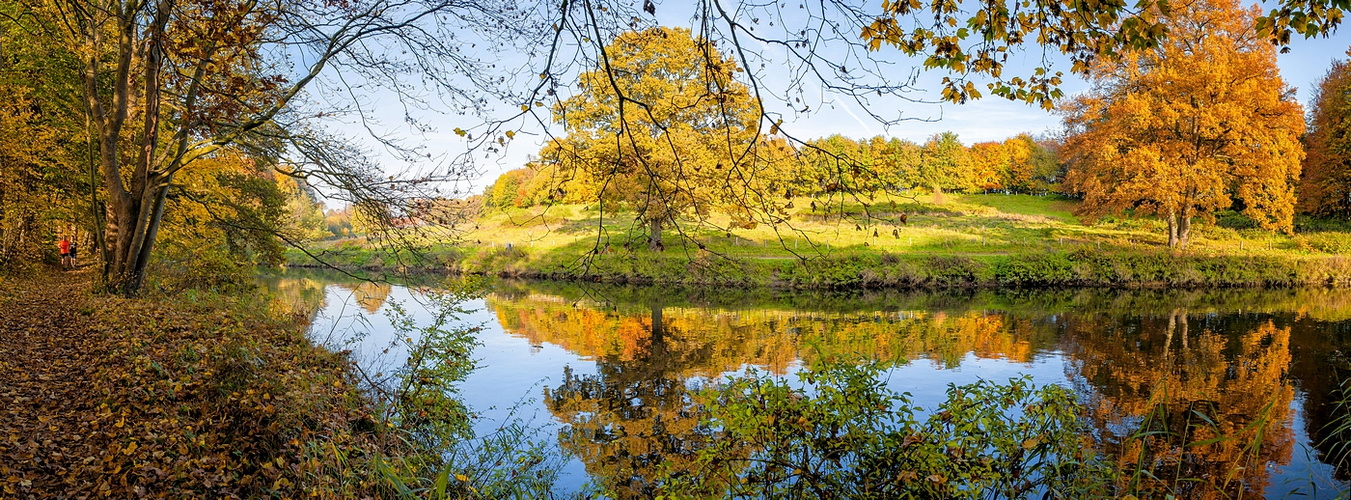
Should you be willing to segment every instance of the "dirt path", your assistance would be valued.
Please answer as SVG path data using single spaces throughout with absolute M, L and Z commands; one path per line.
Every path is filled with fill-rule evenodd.
M 94 376 L 107 351 L 100 334 L 92 333 L 89 324 L 88 290 L 92 271 L 53 273 L 39 280 L 7 281 L 0 295 L 0 498 L 83 497 L 95 492 L 98 485 L 81 485 L 78 478 L 98 466 L 97 451 L 104 441 L 91 425 L 90 416 L 96 414 L 100 395 L 92 391 Z

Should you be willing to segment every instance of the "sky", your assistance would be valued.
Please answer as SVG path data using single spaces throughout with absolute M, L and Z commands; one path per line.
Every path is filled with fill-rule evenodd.
M 809 114 L 785 113 L 783 129 L 797 138 L 806 139 L 838 134 L 857 139 L 880 135 L 920 142 L 937 133 L 953 130 L 965 145 L 986 141 L 996 141 L 1022 133 L 1051 134 L 1060 129 L 1059 116 L 1037 107 L 990 96 L 963 104 L 936 104 L 943 72 L 919 72 L 918 90 L 907 95 L 907 99 L 929 103 L 894 100 L 873 101 L 869 108 L 888 117 L 897 111 L 913 119 L 888 126 L 873 119 L 862 106 L 844 97 L 822 93 L 818 84 L 806 83 L 800 96 L 814 108 Z M 1347 59 L 1346 52 L 1351 45 L 1351 28 L 1343 27 L 1338 33 L 1326 38 L 1305 39 L 1296 35 L 1289 52 L 1278 56 L 1278 66 L 1287 84 L 1296 88 L 1299 101 L 1307 106 L 1313 89 L 1335 59 Z M 500 154 L 472 153 L 474 172 L 457 190 L 462 194 L 479 193 L 505 171 L 521 167 L 537 152 L 546 135 L 538 123 L 516 122 L 516 137 Z M 474 123 L 475 118 L 452 115 L 433 115 L 420 118 L 432 127 L 409 135 L 410 140 L 423 142 L 434 158 L 451 158 L 465 149 L 466 141 L 452 131 L 463 124 Z M 367 96 L 375 111 L 375 127 L 397 132 L 402 124 L 401 108 L 387 97 Z M 786 71 L 774 65 L 783 57 L 774 47 L 747 45 L 769 61 L 764 69 L 754 70 L 771 90 L 783 90 L 774 86 L 785 78 Z M 691 12 L 681 10 L 689 2 L 659 2 L 654 21 L 662 25 L 692 27 Z M 918 64 L 885 47 L 871 56 L 882 60 L 899 77 L 910 73 Z M 1067 72 L 1061 89 L 1069 96 L 1086 91 L 1089 83 L 1069 73 L 1067 64 L 1052 59 L 1053 69 Z M 1041 51 L 1016 53 L 1006 66 L 1011 70 L 1027 73 L 1042 56 Z M 362 124 L 350 119 L 330 125 L 356 140 L 369 139 Z M 368 147 L 389 172 L 409 168 L 375 145 Z M 512 113 L 519 104 L 502 104 L 503 114 Z M 555 125 L 550 132 L 562 135 L 562 130 Z

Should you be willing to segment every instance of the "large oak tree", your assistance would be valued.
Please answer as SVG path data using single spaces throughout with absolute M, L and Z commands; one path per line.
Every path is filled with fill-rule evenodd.
M 713 209 L 762 204 L 764 195 L 754 190 L 756 173 L 754 143 L 759 113 L 746 85 L 736 79 L 742 69 L 708 40 L 695 38 L 685 29 L 654 28 L 622 34 L 606 47 L 600 65 L 578 78 L 579 94 L 555 105 L 554 116 L 570 133 L 569 141 L 559 141 L 554 154 L 584 160 L 565 163 L 585 170 L 582 175 L 601 184 L 597 190 L 600 204 L 628 206 L 648 228 L 648 247 L 662 249 L 662 227 L 687 213 L 703 218 Z
M 1069 167 L 1066 183 L 1069 190 L 1084 196 L 1078 213 L 1091 217 L 1126 211 L 1157 214 L 1167 222 L 1170 247 L 1186 248 L 1192 220 L 1241 203 L 1242 211 L 1267 229 L 1291 232 L 1295 198 L 1294 189 L 1303 153 L 1298 140 L 1304 129 L 1301 108 L 1277 73 L 1274 47 L 1253 30 L 1254 10 L 1243 10 L 1232 0 L 1199 0 L 1174 6 L 1167 20 L 1170 36 L 1155 48 L 1130 53 L 1117 61 L 1101 61 L 1093 71 L 1095 90 L 1068 103 L 1064 108 L 1068 136 L 1061 152 Z

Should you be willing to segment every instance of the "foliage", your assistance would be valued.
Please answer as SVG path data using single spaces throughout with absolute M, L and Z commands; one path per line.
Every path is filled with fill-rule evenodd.
M 991 494 L 1013 498 L 1036 494 L 1059 498 L 1110 495 L 1113 473 L 1079 439 L 1078 405 L 1070 391 L 1053 385 L 1037 388 L 1025 379 L 1011 379 L 1007 385 L 985 381 L 948 388 L 946 402 L 926 413 L 884 385 L 880 369 L 872 364 L 817 365 L 799 374 L 800 389 L 782 380 L 748 374 L 702 394 L 708 415 L 703 424 L 717 430 L 714 445 L 699 451 L 696 467 L 670 476 L 667 489 L 680 496 L 725 496 L 737 498 L 831 496 L 854 498 L 984 498 Z
M 51 162 L 49 158 L 66 156 L 59 143 L 60 138 L 47 119 L 33 111 L 37 106 L 27 88 L 0 84 L 0 92 L 10 97 L 0 104 L 0 138 L 7 146 L 0 149 L 0 161 L 5 167 L 0 170 L 0 264 L 8 270 L 28 266 L 47 255 L 61 236 L 75 237 L 71 221 L 78 215 L 71 212 L 80 205 L 63 202 L 79 193 L 69 171 L 59 162 Z
M 17 15 L 18 4 L 8 3 L 0 6 L 0 38 L 5 60 L 0 66 L 0 93 L 7 97 L 0 105 L 0 166 L 0 229 L 0 269 L 10 272 L 29 269 L 39 262 L 56 260 L 55 242 L 63 237 L 69 238 L 91 255 L 97 224 L 91 219 L 90 176 L 82 164 L 87 152 L 77 96 L 72 93 L 76 78 L 73 61 L 54 40 L 25 35 L 41 28 L 31 19 Z
M 996 1 L 924 3 L 888 0 L 882 4 L 882 14 L 864 23 L 860 35 L 871 51 L 878 51 L 885 44 L 909 56 L 923 56 L 925 69 L 945 69 L 951 76 L 943 78 L 942 99 L 960 103 L 983 96 L 971 79 L 989 77 L 988 91 L 994 95 L 1035 104 L 1050 110 L 1062 96 L 1062 72 L 1053 72 L 1048 60 L 1028 71 L 1012 71 L 1005 65 L 1009 54 L 1028 44 L 1069 56 L 1072 73 L 1087 74 L 1094 62 L 1111 61 L 1126 52 L 1165 45 L 1177 39 L 1178 29 L 1166 21 L 1180 7 L 1166 0 L 1149 0 L 1132 3 L 1090 4 L 1066 4 L 1057 0 L 1039 0 L 1012 4 Z M 1335 30 L 1349 4 L 1341 0 L 1323 1 L 1289 0 L 1275 4 L 1267 15 L 1246 20 L 1245 29 L 1254 32 L 1253 43 L 1283 47 L 1289 43 L 1292 32 L 1311 37 Z
M 397 340 L 408 352 L 407 362 L 393 373 L 363 374 L 381 416 L 409 447 L 383 470 L 387 480 L 408 492 L 402 496 L 445 498 L 536 498 L 550 490 L 560 467 L 557 454 L 549 451 L 527 424 L 512 417 L 487 436 L 476 436 L 472 429 L 474 414 L 459 398 L 458 386 L 476 365 L 471 355 L 480 327 L 454 324 L 466 311 L 461 304 L 481 293 L 482 287 L 477 281 L 445 281 L 444 286 L 426 290 L 424 305 L 435 314 L 429 323 L 420 325 L 401 303 L 380 299 L 366 308 L 370 313 L 384 306 Z
M 553 155 L 546 159 L 558 168 L 582 167 L 584 177 L 601 184 L 595 187 L 601 206 L 629 206 L 643 223 L 650 225 L 649 247 L 662 248 L 661 233 L 663 224 L 675 222 L 676 217 L 689 213 L 701 218 L 716 209 L 742 215 L 742 224 L 751 224 L 758 194 L 753 147 L 759 111 L 746 85 L 737 80 L 741 67 L 707 40 L 694 38 L 687 29 L 655 28 L 621 34 L 607 46 L 605 64 L 579 76 L 580 94 L 553 106 L 555 121 L 568 127 L 569 139 L 551 141 Z M 748 182 L 726 183 L 728 176 L 739 176 Z
M 462 498 L 536 498 L 548 492 L 560 466 L 557 454 L 545 451 L 538 434 L 517 418 L 504 421 L 497 431 L 477 437 L 468 429 L 473 416 L 457 399 L 455 386 L 471 368 L 472 329 L 435 323 L 420 327 L 395 307 L 393 321 L 407 337 L 411 363 L 388 379 L 360 372 L 347 356 L 315 345 L 304 333 L 305 322 L 323 293 L 295 303 L 253 290 L 233 290 L 230 295 L 190 287 L 165 294 L 152 290 L 139 300 L 92 296 L 89 272 L 31 277 L 8 285 L 0 306 L 25 313 L 0 318 L 0 329 L 14 333 L 0 349 L 3 387 L 0 396 L 9 417 L 0 421 L 0 495 L 46 497 L 75 493 L 118 498 L 160 493 L 175 497 Z M 443 302 L 464 298 L 468 287 L 436 298 Z M 445 321 L 459 309 L 441 309 Z M 48 467 L 64 469 L 68 474 L 50 474 Z
M 1303 140 L 1306 154 L 1299 192 L 1300 196 L 1300 207 L 1303 211 L 1323 215 L 1334 215 L 1346 218 L 1351 215 L 1351 68 L 1346 61 L 1335 61 L 1315 90 L 1309 112 L 1309 129 Z
M 200 160 L 198 167 L 181 175 L 182 187 L 166 197 L 167 215 L 161 223 L 166 230 L 161 252 L 155 260 L 157 284 L 175 289 L 204 288 L 249 282 L 257 264 L 278 265 L 283 261 L 283 239 L 296 243 L 306 241 L 318 234 L 317 208 L 294 179 L 276 175 L 250 157 L 227 150 L 214 157 Z
M 1060 166 L 1053 154 L 1026 133 L 1008 139 L 1001 143 L 983 143 L 967 148 L 950 132 L 938 134 L 930 144 L 920 145 L 908 141 L 880 136 L 859 140 L 837 135 L 808 140 L 797 147 L 785 138 L 776 136 L 757 141 L 751 151 L 756 155 L 758 175 L 768 181 L 766 189 L 781 190 L 789 201 L 796 197 L 811 196 L 810 206 L 821 206 L 811 214 L 829 214 L 834 196 L 841 195 L 868 195 L 870 199 L 879 192 L 899 193 L 917 189 L 942 189 L 962 191 L 999 190 L 1028 193 L 1047 193 L 1059 179 Z M 490 206 L 501 208 L 547 205 L 595 203 L 596 191 L 605 187 L 605 178 L 584 166 L 588 160 L 576 154 L 579 149 L 575 137 L 546 144 L 540 154 L 542 160 L 533 162 L 527 167 L 502 173 L 485 191 Z
M 1128 211 L 1157 214 L 1168 222 L 1170 247 L 1186 248 L 1189 242 L 1191 220 L 1196 217 L 1208 218 L 1238 201 L 1244 213 L 1269 230 L 1292 231 L 1295 186 L 1302 152 L 1297 139 L 1304 129 L 1300 108 L 1277 73 L 1274 47 L 1251 34 L 1254 10 L 1244 10 L 1231 0 L 1212 0 L 1181 5 L 1164 19 L 1170 38 L 1156 47 L 1128 54 L 1118 62 L 1099 63 L 1093 70 L 1096 90 L 1069 103 L 1064 109 L 1069 136 L 1060 154 L 1070 166 L 1065 188 L 1084 197 L 1078 213 L 1091 217 Z
M 1351 476 L 1351 377 L 1346 377 L 1340 383 L 1333 398 L 1332 419 L 1322 429 L 1324 436 L 1318 446 L 1326 450 L 1325 461 L 1334 465 L 1343 476 Z M 1340 359 L 1342 366 L 1334 368 L 1339 368 L 1339 373 L 1345 376 L 1347 370 L 1351 365 L 1346 359 Z
M 958 191 L 970 191 L 978 188 L 979 180 L 974 177 L 977 172 L 972 167 L 970 154 L 959 141 L 955 133 L 945 132 L 931 137 L 922 148 L 920 168 L 917 178 L 919 184 L 937 192 L 944 189 Z
M 996 265 L 993 271 L 993 279 L 1003 286 L 1045 286 L 1066 285 L 1074 283 L 1077 277 L 1071 261 L 1066 254 L 1050 254 L 1032 255 L 1022 259 L 1010 259 L 1002 261 Z

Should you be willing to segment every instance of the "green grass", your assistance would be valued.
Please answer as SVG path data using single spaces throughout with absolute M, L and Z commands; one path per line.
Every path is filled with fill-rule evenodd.
M 703 221 L 687 220 L 665 232 L 666 252 L 646 251 L 646 230 L 629 213 L 603 215 L 592 206 L 566 205 L 490 211 L 450 241 L 442 231 L 410 230 L 398 236 L 428 249 L 425 259 L 415 259 L 405 250 L 388 253 L 375 252 L 363 241 L 325 242 L 320 251 L 346 249 L 332 258 L 345 266 L 379 269 L 404 268 L 591 280 L 709 284 L 746 284 L 799 287 L 895 286 L 1016 286 L 1113 285 L 1233 286 L 1343 283 L 1350 272 L 1351 231 L 1325 229 L 1288 236 L 1251 227 L 1240 214 L 1225 213 L 1214 224 L 1195 220 L 1190 248 L 1180 253 L 1167 250 L 1164 224 L 1152 218 L 1108 217 L 1089 225 L 1072 215 L 1076 201 L 1055 196 L 928 194 L 914 198 L 880 197 L 870 200 L 823 200 L 795 199 L 786 224 L 725 231 L 730 219 L 716 214 Z

